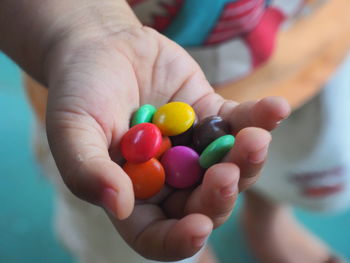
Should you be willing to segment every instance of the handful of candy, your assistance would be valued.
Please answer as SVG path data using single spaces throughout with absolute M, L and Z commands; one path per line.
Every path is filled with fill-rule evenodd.
M 221 117 L 217 116 L 208 117 L 199 123 L 196 123 L 196 116 L 192 107 L 186 103 L 180 102 L 172 102 L 162 106 L 157 109 L 152 105 L 146 104 L 140 107 L 134 114 L 131 123 L 131 128 L 126 132 L 121 141 L 121 152 L 126 161 L 123 168 L 131 179 L 134 189 L 135 197 L 141 199 L 146 199 L 151 197 L 158 193 L 166 182 L 170 187 L 181 189 L 190 187 L 200 182 L 205 170 L 211 166 L 221 161 L 226 154 L 233 146 L 235 139 L 230 133 L 230 127 Z

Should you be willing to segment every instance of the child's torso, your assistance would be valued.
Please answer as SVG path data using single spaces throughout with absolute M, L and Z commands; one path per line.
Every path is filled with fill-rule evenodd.
M 189 0 L 130 0 L 130 5 L 142 23 L 154 28 L 187 49 L 190 54 L 195 58 L 202 68 L 210 82 L 214 84 L 220 84 L 235 80 L 247 75 L 269 58 L 274 50 L 276 34 L 282 23 L 302 9 L 305 0 L 274 0 L 270 1 L 264 0 Z

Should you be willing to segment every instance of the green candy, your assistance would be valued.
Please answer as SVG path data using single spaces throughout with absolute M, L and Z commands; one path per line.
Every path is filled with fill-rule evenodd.
M 156 111 L 156 109 L 153 105 L 147 104 L 145 104 L 139 108 L 134 114 L 131 123 L 131 127 L 141 123 L 151 123 L 152 121 L 153 116 Z
M 223 158 L 230 150 L 233 147 L 235 140 L 234 136 L 230 135 L 225 135 L 218 138 L 208 145 L 204 150 L 200 156 L 199 162 L 201 167 L 206 169 L 215 164 L 221 161 Z

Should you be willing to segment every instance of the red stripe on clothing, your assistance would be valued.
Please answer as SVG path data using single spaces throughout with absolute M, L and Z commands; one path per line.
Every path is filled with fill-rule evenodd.
M 285 17 L 280 10 L 273 8 L 267 8 L 258 25 L 250 32 L 243 36 L 244 41 L 246 42 L 250 49 L 252 56 L 252 61 L 254 68 L 266 61 L 271 55 L 274 49 L 275 45 L 275 40 L 277 31 L 281 23 L 285 18 Z
M 262 6 L 258 8 L 258 9 L 255 13 L 250 16 L 246 16 L 241 18 L 242 19 L 236 20 L 233 19 L 229 21 L 219 21 L 219 22 L 215 28 L 216 31 L 224 30 L 226 29 L 230 29 L 234 27 L 239 27 L 243 30 L 241 31 L 245 31 L 245 27 L 249 28 L 251 27 L 250 23 L 254 23 L 256 25 L 258 20 L 262 17 L 264 10 L 265 10 L 263 6 Z
M 206 43 L 209 44 L 213 44 L 222 42 L 240 34 L 243 34 L 244 32 L 248 32 L 252 30 L 256 27 L 260 20 L 263 14 L 264 13 L 260 13 L 256 18 L 249 18 L 253 21 L 247 21 L 247 25 L 243 27 L 239 25 L 231 26 L 232 27 L 222 28 L 216 29 L 215 33 L 211 34 Z
M 222 14 L 218 21 L 217 25 L 213 29 L 211 33 L 205 42 L 207 45 L 219 43 L 227 40 L 241 34 L 251 31 L 259 22 L 264 12 L 265 8 L 265 4 L 263 0 L 243 0 L 234 3 L 230 3 L 225 6 Z
M 243 0 L 236 2 L 232 3 L 228 3 L 225 7 L 222 16 L 223 19 L 241 14 L 241 13 L 248 12 L 253 9 L 258 5 L 261 4 L 262 0 Z

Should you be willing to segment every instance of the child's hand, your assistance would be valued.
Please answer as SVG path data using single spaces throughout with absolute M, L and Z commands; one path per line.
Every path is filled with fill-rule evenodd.
M 50 58 L 49 97 L 47 113 L 47 129 L 51 149 L 64 181 L 74 194 L 83 199 L 105 208 L 112 222 L 127 242 L 144 257 L 161 260 L 176 260 L 191 256 L 199 250 L 214 227 L 221 225 L 230 215 L 238 193 L 254 183 L 266 157 L 270 138 L 269 130 L 275 128 L 278 122 L 288 116 L 290 109 L 286 102 L 279 98 L 267 98 L 258 102 L 249 102 L 241 104 L 225 100 L 215 93 L 206 80 L 198 66 L 183 49 L 151 29 L 134 26 L 114 34 L 88 39 L 83 44 L 61 41 Z M 141 105 L 147 103 L 159 106 L 170 101 L 183 101 L 193 106 L 200 119 L 210 115 L 220 115 L 230 123 L 236 136 L 236 143 L 224 162 L 213 166 L 206 173 L 202 184 L 195 189 L 185 190 L 175 190 L 165 189 L 150 201 L 136 202 L 135 208 L 131 181 L 128 176 L 116 162 L 120 161 L 119 144 L 121 138 L 128 129 L 131 115 Z
M 213 91 L 198 66 L 183 49 L 151 29 L 141 27 L 125 0 L 53 0 L 47 1 L 5 0 L 0 2 L 0 36 L 0 49 L 4 51 L 37 80 L 49 85 L 49 95 L 47 111 L 47 129 L 50 147 L 63 179 L 72 192 L 80 198 L 105 208 L 112 222 L 130 246 L 145 257 L 160 260 L 176 260 L 191 256 L 199 250 L 213 228 L 222 224 L 230 214 L 238 193 L 254 183 L 266 157 L 270 136 L 268 132 L 289 114 L 290 108 L 284 100 L 277 98 L 269 98 L 261 101 L 239 104 L 224 100 Z M 153 199 L 135 204 L 131 181 L 118 164 L 121 158 L 118 147 L 121 138 L 128 129 L 131 115 L 141 104 L 148 103 L 159 106 L 170 101 L 183 101 L 192 105 L 200 119 L 210 115 L 220 115 L 230 123 L 236 136 L 236 143 L 224 162 L 210 168 L 204 176 L 202 184 L 195 189 L 174 191 L 166 189 Z

